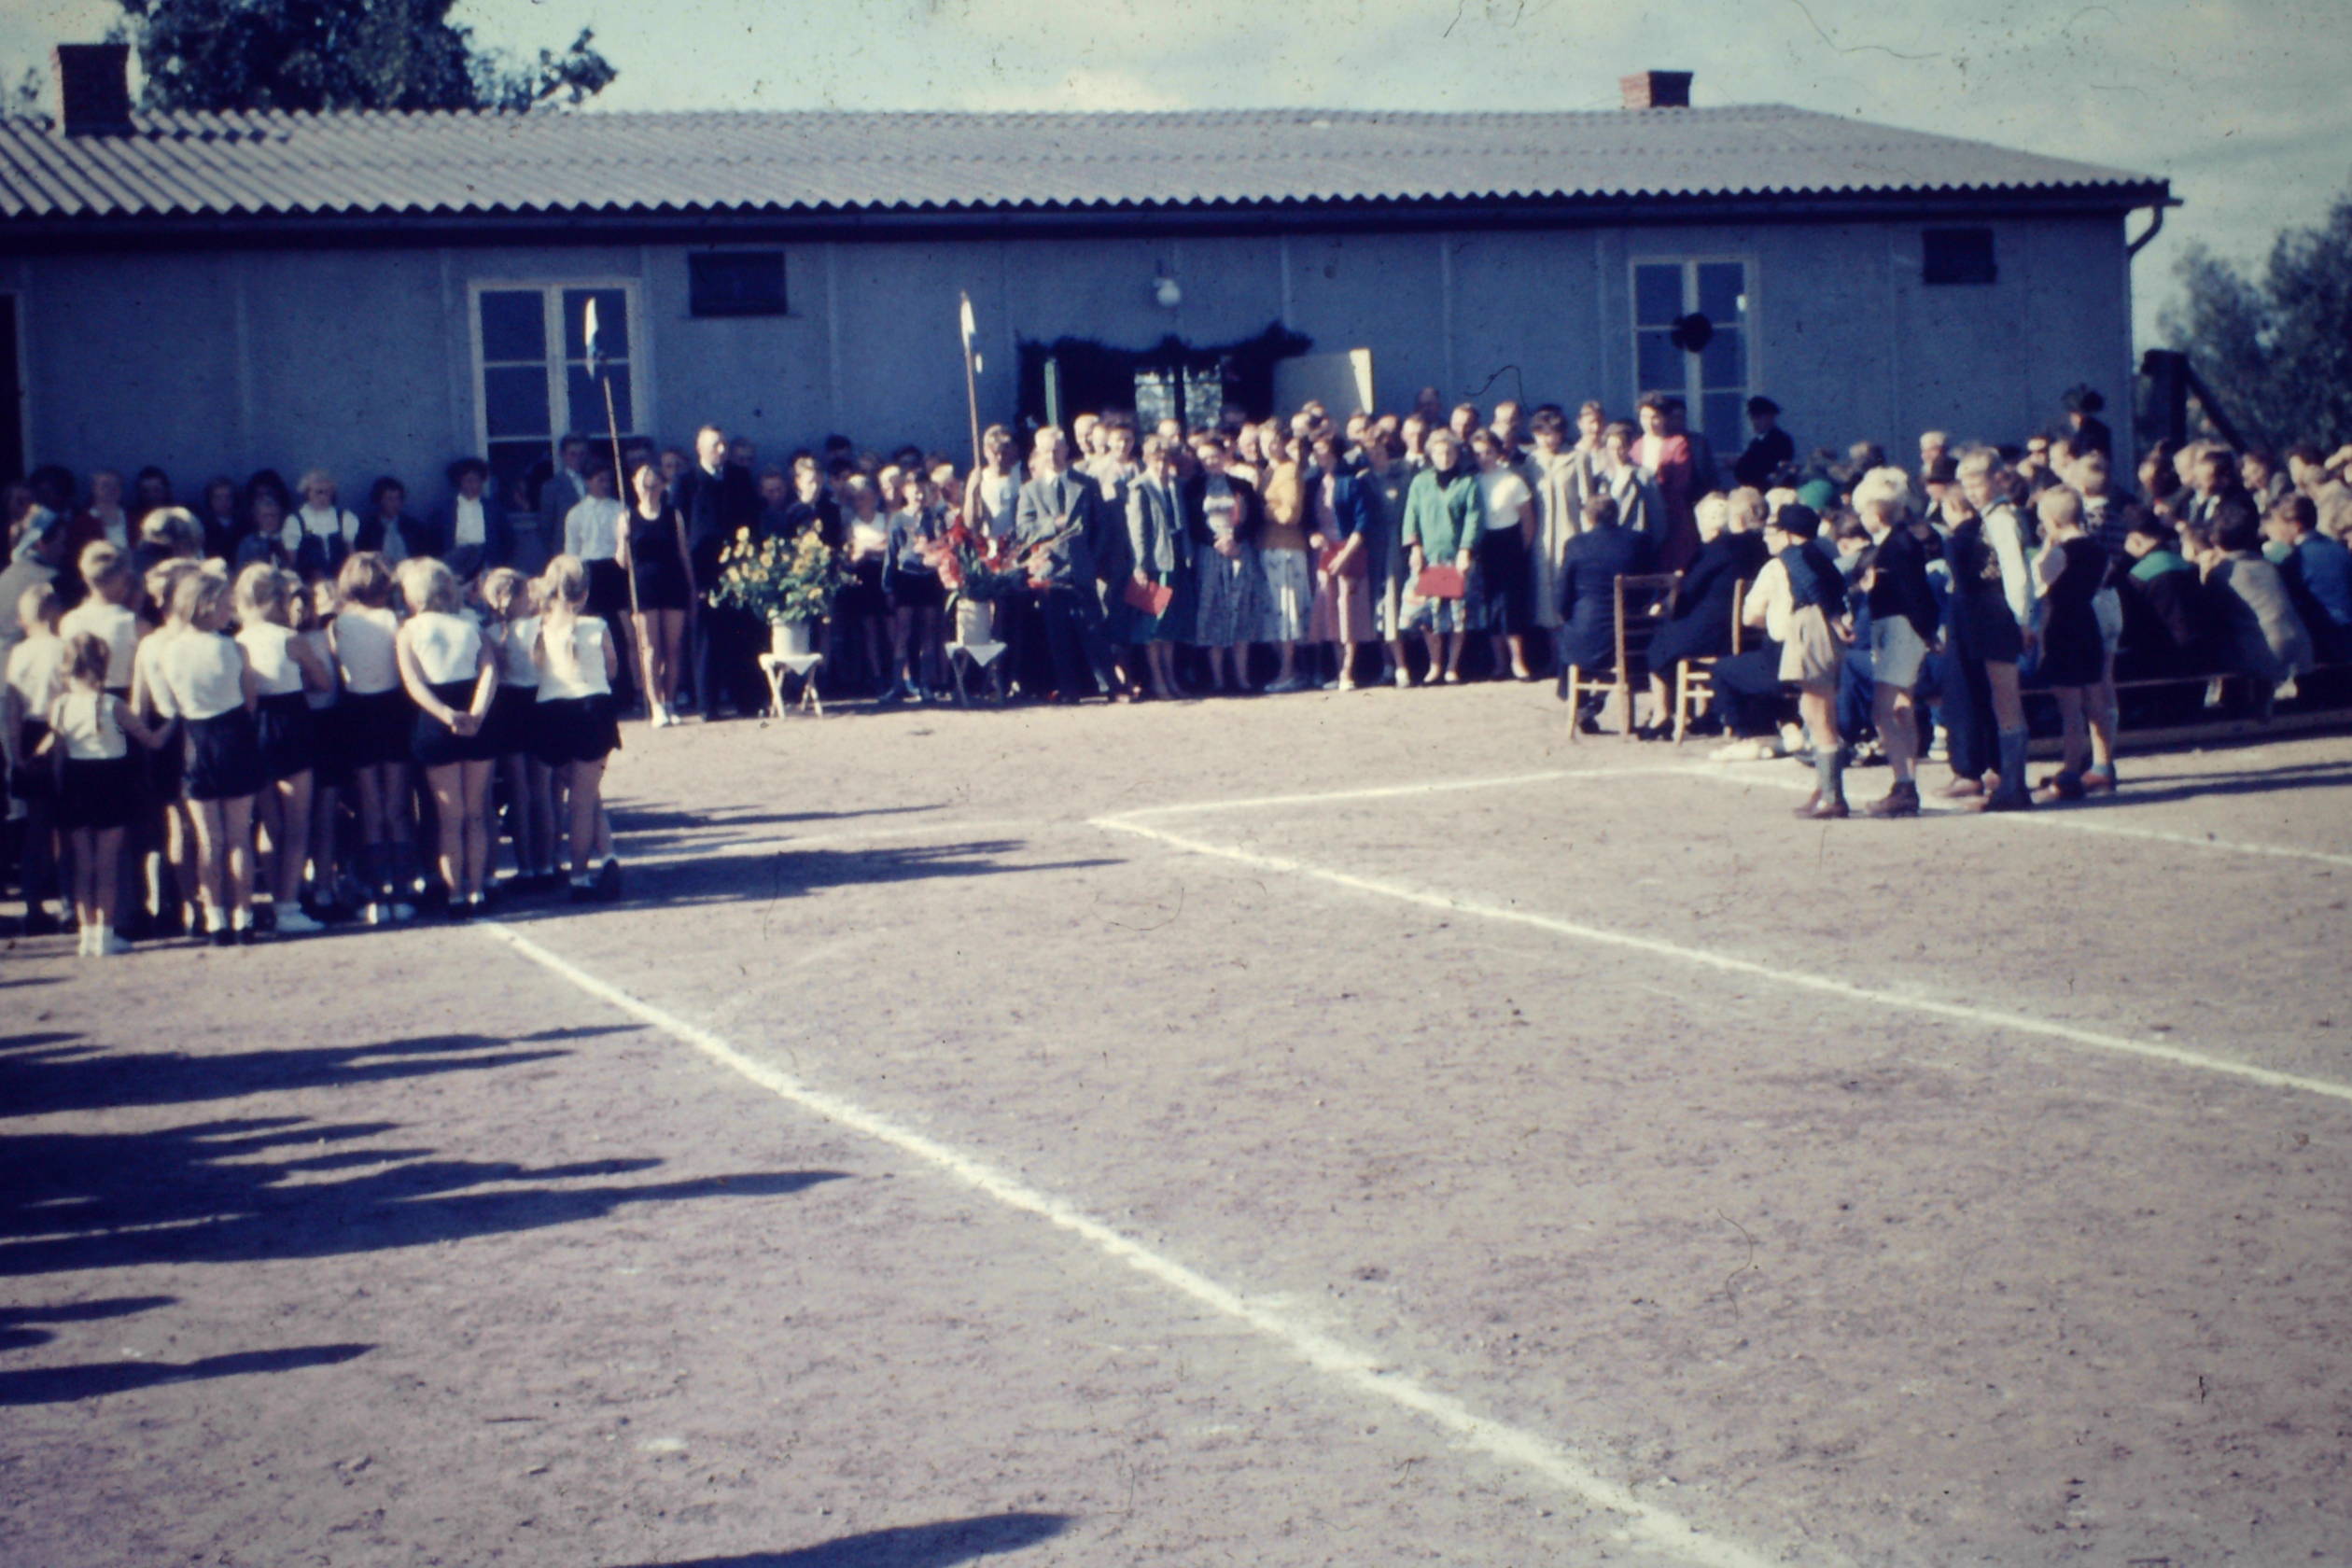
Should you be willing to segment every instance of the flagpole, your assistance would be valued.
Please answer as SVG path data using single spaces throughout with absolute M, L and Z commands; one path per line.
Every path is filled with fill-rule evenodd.
M 628 548 L 627 538 L 637 504 L 633 485 L 626 472 L 617 428 L 617 416 L 609 371 L 602 354 L 594 296 L 586 303 L 583 320 L 583 344 L 591 358 L 593 371 L 601 388 L 608 417 L 608 436 L 613 453 L 615 491 L 623 501 L 624 511 L 617 529 L 616 556 Z M 628 590 L 630 624 L 620 640 L 635 653 L 637 667 L 630 672 L 633 685 L 642 680 L 645 662 L 643 651 L 637 647 L 637 630 L 641 620 L 633 552 L 623 568 Z M 650 714 L 653 712 L 654 695 L 649 691 L 641 693 Z
M 959 337 L 961 342 L 973 470 L 981 467 L 982 459 L 971 325 L 973 320 L 968 291 L 959 291 Z

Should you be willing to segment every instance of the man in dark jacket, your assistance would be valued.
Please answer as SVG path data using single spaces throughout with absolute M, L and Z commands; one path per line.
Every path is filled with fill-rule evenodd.
M 1649 570 L 1652 555 L 1648 536 L 1619 526 L 1617 507 L 1613 497 L 1599 496 L 1586 506 L 1584 530 L 1564 545 L 1561 575 L 1562 669 L 1561 689 L 1564 696 L 1569 667 L 1587 672 L 1614 669 L 1617 659 L 1617 579 L 1625 575 L 1639 575 Z M 1589 732 L 1597 728 L 1597 702 L 1577 715 L 1578 725 Z
M 1028 563 L 1031 582 L 1043 585 L 1035 592 L 1036 633 L 1043 649 L 1031 651 L 1031 679 L 1067 701 L 1075 701 L 1098 680 L 1106 693 L 1117 688 L 1098 649 L 1099 612 L 1092 542 L 1102 531 L 1099 492 L 1091 478 L 1069 467 L 1068 439 L 1058 426 L 1046 426 L 1036 434 L 1035 475 L 1021 487 L 1017 504 L 1015 542 Z M 1047 668 L 1038 667 L 1041 651 Z
M 681 478 L 681 505 L 697 594 L 717 581 L 721 552 L 739 528 L 755 527 L 761 515 L 756 485 L 749 470 L 727 461 L 728 444 L 721 427 L 706 424 L 696 434 L 696 464 Z M 694 687 L 707 718 L 715 718 L 721 693 L 741 717 L 763 714 L 768 698 L 756 661 L 762 632 L 743 612 L 707 608 L 695 614 Z

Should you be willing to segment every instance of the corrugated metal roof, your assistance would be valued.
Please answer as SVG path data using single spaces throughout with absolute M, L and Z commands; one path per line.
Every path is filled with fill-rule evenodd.
M 2163 189 L 2152 177 L 1782 105 L 1560 113 L 1396 113 L 1316 110 L 1072 114 L 757 112 L 189 114 L 141 118 L 126 133 L 68 136 L 28 120 L 0 120 L 0 218 L 722 212 L 948 211 L 1253 205 L 1283 203 L 1560 200 L 2032 191 L 2077 192 L 2126 204 Z

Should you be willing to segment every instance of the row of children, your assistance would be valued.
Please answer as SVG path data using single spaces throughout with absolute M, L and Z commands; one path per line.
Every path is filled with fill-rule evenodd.
M 140 576 L 115 546 L 95 542 L 81 553 L 85 600 L 63 615 L 53 585 L 26 588 L 18 606 L 26 636 L 7 655 L 0 701 L 11 793 L 24 805 L 28 931 L 55 929 L 41 898 L 64 867 L 85 957 L 127 951 L 126 911 L 145 936 L 201 931 L 216 946 L 316 931 L 338 918 L 399 921 L 430 900 L 462 920 L 487 907 L 497 829 L 493 780 L 504 784 L 522 891 L 560 885 L 559 837 L 567 841 L 575 902 L 617 897 L 620 875 L 600 798 L 603 767 L 619 742 L 611 692 L 620 649 L 602 620 L 587 613 L 588 572 L 575 557 L 557 556 L 537 581 L 506 567 L 484 574 L 472 605 L 441 561 L 353 554 L 335 577 L 306 587 L 292 572 L 258 563 L 235 574 L 174 558 Z M 423 823 L 437 852 L 428 869 L 416 850 Z

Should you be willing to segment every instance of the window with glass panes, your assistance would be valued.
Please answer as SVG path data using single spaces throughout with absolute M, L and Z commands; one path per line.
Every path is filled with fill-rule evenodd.
M 1659 392 L 1685 398 L 1691 427 L 1704 433 L 1718 449 L 1735 450 L 1745 438 L 1744 405 L 1750 391 L 1752 367 L 1751 274 L 1748 262 L 1729 258 L 1637 261 L 1632 272 L 1637 394 Z M 1703 315 L 1709 328 L 1703 345 L 1694 353 L 1686 345 L 1693 338 L 1687 324 L 1677 342 L 1677 327 Z
M 609 429 L 605 397 L 588 356 L 584 315 L 590 300 L 595 301 L 603 371 L 610 385 L 613 418 L 623 441 L 638 432 L 640 413 L 633 372 L 636 343 L 636 290 L 632 285 L 531 284 L 479 284 L 473 292 L 478 433 L 502 495 L 513 479 L 555 457 L 557 442 L 567 433 L 582 434 L 605 447 Z

